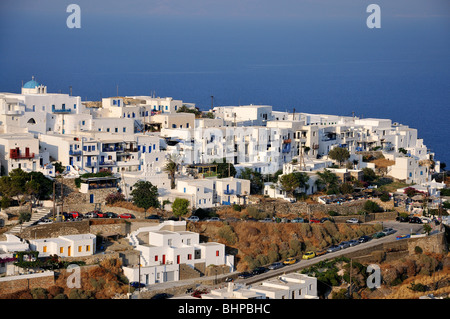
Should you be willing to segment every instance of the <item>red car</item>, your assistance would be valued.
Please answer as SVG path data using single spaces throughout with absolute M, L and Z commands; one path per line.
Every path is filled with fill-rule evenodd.
M 81 217 L 81 214 L 79 212 L 75 211 L 71 211 L 70 213 L 69 211 L 69 216 L 73 218 L 74 219 L 79 218 L 77 217 Z
M 320 220 L 315 218 L 313 218 L 309 221 L 312 223 L 320 223 Z
M 103 218 L 107 217 L 105 212 L 97 212 L 97 217 L 99 218 Z
M 126 213 L 119 215 L 119 218 L 128 219 L 134 218 L 132 217 L 134 216 L 128 213 Z

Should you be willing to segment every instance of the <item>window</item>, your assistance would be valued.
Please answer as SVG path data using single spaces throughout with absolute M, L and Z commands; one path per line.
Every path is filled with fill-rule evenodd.
M 154 260 L 156 263 L 158 260 L 158 255 L 155 255 Z
M 86 245 L 86 251 L 89 252 L 90 250 L 90 245 Z
M 78 246 L 78 252 L 82 252 L 82 246 Z
M 64 248 L 62 247 L 60 247 L 60 252 L 61 254 L 64 253 Z
M 85 125 L 85 121 L 83 119 L 82 124 L 83 125 Z
M 43 246 L 43 252 L 46 253 L 47 251 L 47 246 Z
M 126 127 L 123 127 L 123 132 L 126 132 Z
M 219 254 L 219 250 L 216 250 L 216 255 L 218 258 Z
M 192 260 L 192 254 L 188 254 L 187 258 L 188 260 Z
M 171 246 L 172 246 L 172 239 L 168 239 L 168 245 Z
M 116 126 L 115 130 L 116 134 L 118 132 L 118 128 Z

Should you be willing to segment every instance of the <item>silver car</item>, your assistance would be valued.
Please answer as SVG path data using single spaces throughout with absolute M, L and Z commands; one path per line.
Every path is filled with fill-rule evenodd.
M 344 241 L 339 244 L 338 245 L 339 248 L 342 249 L 348 248 L 350 246 L 349 243 L 350 242 Z

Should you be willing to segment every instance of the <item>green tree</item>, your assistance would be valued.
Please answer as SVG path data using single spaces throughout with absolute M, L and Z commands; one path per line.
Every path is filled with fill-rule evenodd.
M 279 179 L 282 189 L 287 192 L 290 196 L 293 196 L 294 192 L 297 188 L 302 188 L 307 189 L 309 185 L 308 186 L 309 177 L 306 173 L 300 172 L 293 172 L 293 173 L 282 175 Z
M 176 198 L 173 203 L 172 206 L 172 210 L 173 214 L 181 220 L 181 216 L 183 216 L 187 214 L 189 210 L 189 200 L 181 198 Z
M 428 235 L 429 235 L 432 229 L 432 228 L 429 224 L 425 224 L 423 225 L 423 229 L 427 234 Z
M 60 174 L 64 172 L 65 168 L 62 164 L 61 162 L 57 161 L 56 161 L 52 163 L 55 168 L 55 172 L 56 172 Z
M 231 163 L 227 163 L 225 158 L 224 157 L 220 163 L 218 163 L 214 160 L 212 164 L 216 164 L 217 166 L 217 172 L 218 178 L 224 178 L 232 176 L 233 178 L 236 174 L 236 170 L 233 164 Z
M 322 188 L 324 187 L 327 191 L 332 190 L 337 190 L 339 182 L 339 180 L 336 174 L 326 169 L 322 172 L 317 172 L 318 178 L 315 182 L 317 186 Z
M 369 200 L 367 200 L 364 205 L 364 210 L 369 213 L 373 213 L 378 212 L 382 209 L 380 207 L 376 202 Z
M 333 149 L 329 151 L 328 156 L 332 159 L 336 160 L 339 162 L 339 166 L 342 166 L 342 162 L 346 161 L 350 156 L 350 155 L 349 151 L 345 148 L 339 147 L 334 147 Z
M 264 186 L 263 178 L 261 173 L 257 172 L 256 171 L 249 168 L 244 168 L 240 173 L 240 178 L 248 180 L 250 180 L 250 194 L 260 194 Z
M 171 158 L 169 158 L 166 163 L 164 167 L 164 171 L 168 173 L 171 183 L 171 189 L 174 189 L 175 187 L 175 175 L 177 171 L 177 163 Z
M 133 189 L 131 193 L 133 204 L 141 208 L 145 209 L 145 218 L 147 211 L 150 207 L 155 207 L 155 208 L 159 207 L 158 196 L 158 188 L 151 183 L 147 181 L 139 181 L 133 185 Z
M 362 169 L 363 175 L 363 177 L 364 181 L 369 182 L 370 182 L 374 181 L 377 177 L 377 176 L 373 169 L 366 167 Z

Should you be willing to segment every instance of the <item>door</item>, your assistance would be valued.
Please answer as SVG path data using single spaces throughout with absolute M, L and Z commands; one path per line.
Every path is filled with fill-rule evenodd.
M 166 256 L 164 255 L 162 255 L 162 264 L 165 264 L 165 260 Z
M 69 246 L 68 249 L 68 256 L 71 256 L 71 246 Z
M 94 194 L 90 194 L 90 203 L 94 203 Z
M 180 264 L 180 255 L 177 255 L 177 264 Z

